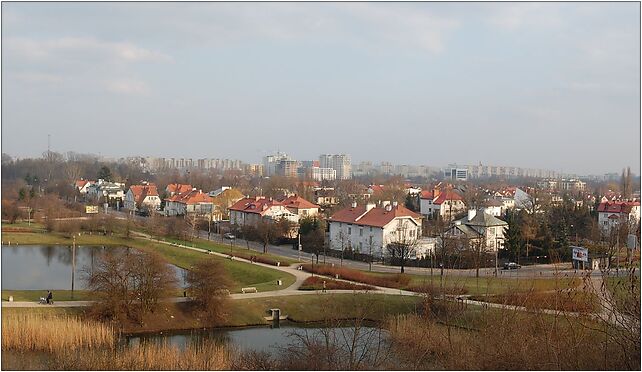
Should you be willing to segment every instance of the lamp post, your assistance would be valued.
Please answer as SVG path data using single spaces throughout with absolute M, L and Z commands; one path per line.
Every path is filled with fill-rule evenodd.
M 499 248 L 497 242 L 497 238 L 495 238 L 495 277 L 499 276 L 498 275 L 498 254 Z

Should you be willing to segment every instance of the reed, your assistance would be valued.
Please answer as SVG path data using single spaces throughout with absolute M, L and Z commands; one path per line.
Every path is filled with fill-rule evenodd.
M 36 351 L 55 352 L 63 350 L 72 350 L 98 348 L 113 348 L 117 339 L 111 326 L 99 322 L 83 320 L 73 316 L 50 315 L 29 313 L 2 313 L 2 351 Z
M 121 349 L 103 350 L 93 350 L 87 353 L 80 351 L 67 351 L 56 353 L 52 361 L 52 368 L 58 370 L 217 370 L 230 369 L 232 357 L 231 353 L 227 347 L 209 343 L 197 346 L 189 345 L 184 349 L 165 344 L 144 343 L 136 346 Z

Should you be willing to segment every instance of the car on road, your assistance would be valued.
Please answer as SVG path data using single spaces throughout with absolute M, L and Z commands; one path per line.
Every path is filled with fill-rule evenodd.
M 225 235 L 224 233 L 224 238 L 227 239 L 232 240 L 236 238 L 235 235 L 234 235 L 230 233 L 226 233 Z
M 522 266 L 514 262 L 507 262 L 504 264 L 504 268 L 505 270 L 518 269 Z

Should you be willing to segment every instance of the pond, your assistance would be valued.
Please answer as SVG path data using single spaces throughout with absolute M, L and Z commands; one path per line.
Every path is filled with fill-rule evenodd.
M 159 334 L 128 336 L 122 338 L 123 346 L 131 347 L 143 343 L 168 343 L 182 349 L 188 346 L 198 346 L 207 341 L 212 341 L 218 344 L 234 345 L 241 350 L 249 350 L 265 352 L 274 355 L 284 348 L 293 345 L 301 345 L 300 336 L 309 339 L 321 340 L 324 335 L 329 335 L 336 340 L 338 346 L 353 337 L 355 328 L 347 326 L 337 327 L 303 326 L 286 322 L 279 327 L 253 327 L 237 329 L 213 329 L 170 332 Z M 387 338 L 385 333 L 379 334 L 380 329 L 369 326 L 359 328 L 357 349 L 374 347 L 371 344 Z
M 1 258 L 2 267 L 1 274 L 3 290 L 41 290 L 45 289 L 58 290 L 71 290 L 72 256 L 72 246 L 14 245 L 2 245 Z M 86 289 L 85 283 L 81 276 L 84 268 L 91 269 L 101 255 L 108 250 L 125 250 L 133 248 L 121 247 L 77 246 L 75 254 L 76 266 L 74 284 L 74 289 Z M 174 269 L 180 286 L 184 288 L 184 278 L 185 270 L 175 266 L 169 265 Z

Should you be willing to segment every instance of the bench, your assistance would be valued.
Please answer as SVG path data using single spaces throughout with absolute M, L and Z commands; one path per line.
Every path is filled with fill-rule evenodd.
M 256 288 L 257 287 L 245 287 L 247 288 L 242 288 L 241 290 L 244 295 L 247 292 L 252 292 L 256 293 L 258 292 Z

